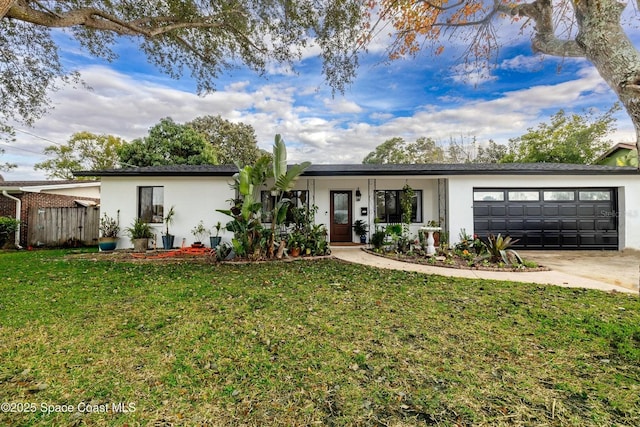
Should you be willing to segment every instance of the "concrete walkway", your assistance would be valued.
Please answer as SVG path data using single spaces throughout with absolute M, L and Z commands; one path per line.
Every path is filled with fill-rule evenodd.
M 638 295 L 638 290 L 633 290 L 620 286 L 556 271 L 524 272 L 505 272 L 459 269 L 439 267 L 408 263 L 385 258 L 367 253 L 359 247 L 340 247 L 332 246 L 332 255 L 337 258 L 348 262 L 372 266 L 380 268 L 419 272 L 429 274 L 435 274 L 444 276 L 521 282 L 543 284 L 549 284 L 558 286 L 601 290 L 609 292 L 613 291 Z

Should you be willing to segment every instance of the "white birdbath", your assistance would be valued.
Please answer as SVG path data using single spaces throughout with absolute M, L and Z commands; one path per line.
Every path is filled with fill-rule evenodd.
M 434 255 L 436 252 L 434 244 L 435 242 L 433 235 L 434 232 L 438 232 L 442 230 L 442 228 L 440 227 L 422 227 L 419 229 L 428 233 L 427 240 L 427 245 L 426 252 L 427 250 L 427 255 Z

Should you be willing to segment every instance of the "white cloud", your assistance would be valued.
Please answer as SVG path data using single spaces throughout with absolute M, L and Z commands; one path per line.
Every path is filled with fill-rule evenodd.
M 509 70 L 514 70 L 523 72 L 528 71 L 538 71 L 542 69 L 544 57 L 540 55 L 530 56 L 520 55 L 515 56 L 515 57 L 503 60 L 499 65 L 498 68 Z
M 479 143 L 492 139 L 501 143 L 548 119 L 550 111 L 606 104 L 613 96 L 595 70 L 590 67 L 579 72 L 575 79 L 554 85 L 536 86 L 495 95 L 493 99 L 465 101 L 462 97 L 442 95 L 448 102 L 445 107 L 441 102 L 406 103 L 413 106 L 400 117 L 392 111 L 404 102 L 391 92 L 352 94 L 350 98 L 338 97 L 331 99 L 297 87 L 299 80 L 284 80 L 277 83 L 239 82 L 228 84 L 219 91 L 202 97 L 153 82 L 138 80 L 104 67 L 89 67 L 83 71 L 83 77 L 94 90 L 65 88 L 52 96 L 57 107 L 38 122 L 30 132 L 64 144 L 73 132 L 86 131 L 118 135 L 128 140 L 146 135 L 149 128 L 163 117 L 170 116 L 180 123 L 204 115 L 220 115 L 226 119 L 248 123 L 255 128 L 260 147 L 269 149 L 277 132 L 287 140 L 291 161 L 307 160 L 317 163 L 360 163 L 365 155 L 387 139 L 400 136 L 410 141 L 425 135 L 442 142 L 452 138 L 476 136 Z M 44 177 L 28 169 L 34 162 L 43 161 L 43 157 L 7 148 L 7 152 L 0 160 L 20 162 L 21 169 L 4 174 L 6 180 L 38 178 Z M 18 132 L 18 147 L 38 152 L 51 143 Z M 628 121 L 621 121 L 619 135 L 628 141 L 633 134 Z M 358 114 L 362 119 L 344 122 L 344 114 Z
M 332 98 L 334 99 L 326 98 L 323 101 L 326 108 L 332 113 L 338 114 L 347 113 L 358 113 L 362 112 L 362 108 L 359 105 L 352 101 L 348 101 L 341 98 L 340 99 Z
M 452 74 L 450 77 L 454 82 L 473 86 L 477 86 L 490 81 L 496 80 L 496 77 L 491 74 L 491 69 L 487 67 L 472 65 L 474 64 L 459 64 L 451 67 Z

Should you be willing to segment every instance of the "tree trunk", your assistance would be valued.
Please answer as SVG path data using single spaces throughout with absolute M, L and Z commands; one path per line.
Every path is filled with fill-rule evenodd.
M 614 0 L 573 0 L 579 31 L 575 41 L 584 49 L 587 59 L 593 63 L 601 76 L 614 91 L 629 115 L 636 131 L 636 145 L 640 160 L 640 54 L 629 39 L 620 24 L 621 16 L 625 6 Z
M 16 0 L 0 0 L 0 19 L 4 18 L 7 13 L 12 6 L 16 3 Z

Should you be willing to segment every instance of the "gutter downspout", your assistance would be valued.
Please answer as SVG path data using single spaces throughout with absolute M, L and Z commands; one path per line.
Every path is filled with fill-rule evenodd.
M 13 196 L 9 195 L 7 191 L 3 189 L 2 194 L 4 196 L 15 201 L 16 203 L 16 218 L 17 222 L 21 220 L 21 200 Z M 15 232 L 15 244 L 16 248 L 21 249 L 20 242 L 20 236 L 21 226 L 19 222 L 17 228 Z

